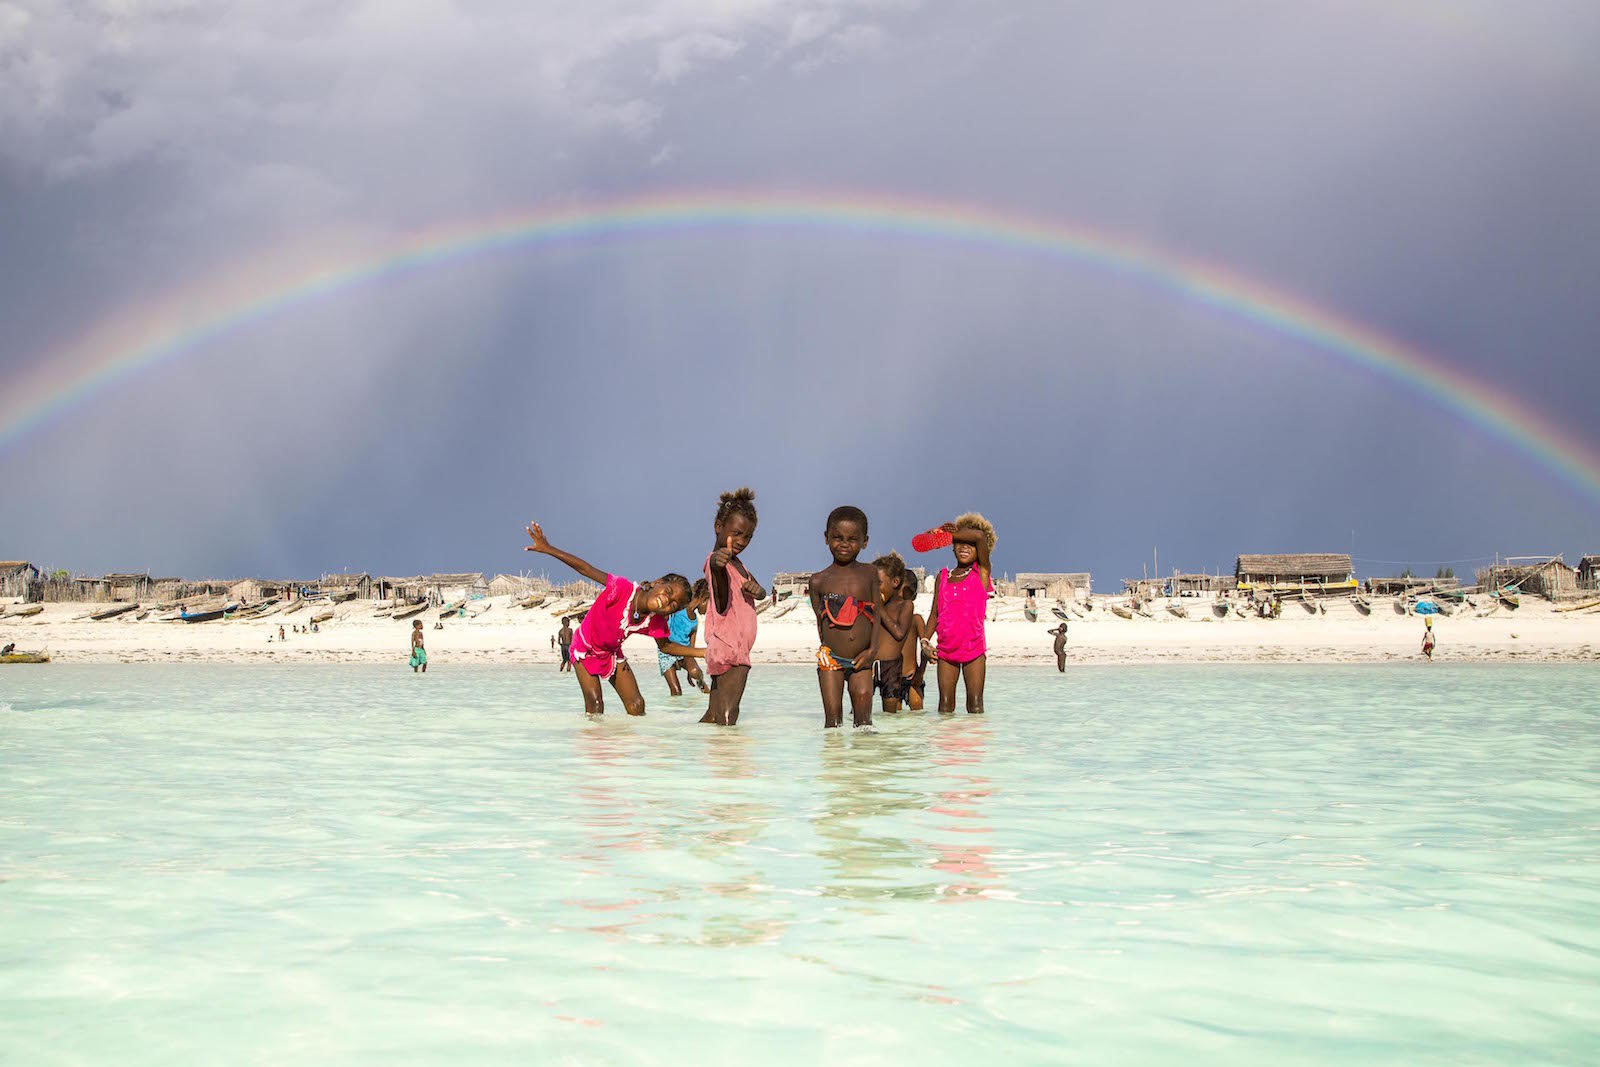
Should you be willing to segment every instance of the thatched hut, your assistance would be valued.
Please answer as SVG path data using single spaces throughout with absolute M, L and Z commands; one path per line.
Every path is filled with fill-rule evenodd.
M 107 587 L 109 600 L 120 602 L 134 602 L 150 598 L 153 585 L 150 575 L 146 573 L 110 573 L 103 576 L 101 580 Z
M 507 596 L 524 597 L 536 591 L 543 591 L 548 587 L 548 583 L 538 576 L 526 575 L 515 575 L 500 573 L 488 582 L 487 590 L 489 596 Z
M 468 598 L 475 595 L 487 595 L 488 583 L 481 573 L 464 572 L 434 574 L 427 579 L 428 586 L 433 595 L 442 602 L 450 602 Z
M 1337 553 L 1303 553 L 1299 554 L 1242 554 L 1237 557 L 1235 583 L 1240 590 L 1255 590 L 1284 591 L 1303 588 L 1311 590 L 1354 589 L 1356 584 L 1350 555 Z
M 1365 584 L 1370 594 L 1382 596 L 1403 596 L 1420 593 L 1445 592 L 1453 592 L 1459 590 L 1461 584 L 1459 578 L 1431 578 L 1405 575 L 1389 577 L 1376 577 L 1367 579 Z
M 1565 564 L 1560 554 L 1551 558 L 1531 557 L 1511 557 L 1505 562 L 1478 571 L 1476 577 L 1480 588 L 1497 590 L 1512 589 L 1553 599 L 1574 594 L 1580 591 L 1577 570 Z
M 808 595 L 811 572 L 779 572 L 774 574 L 772 581 L 772 590 L 781 599 L 793 596 L 804 597 Z
M 400 577 L 396 576 L 386 576 L 373 579 L 373 593 L 375 598 L 381 600 L 399 599 L 413 601 L 428 597 L 431 589 L 428 578 L 423 576 Z
M 1089 596 L 1091 589 L 1091 576 L 1089 572 L 1021 572 L 1016 575 L 1012 583 L 1015 587 L 1016 595 L 1054 598 L 1062 600 L 1073 600 Z
M 336 598 L 353 599 L 371 599 L 373 595 L 372 580 L 370 574 L 363 573 L 343 573 L 325 574 L 318 583 L 320 590 Z
M 1182 596 L 1196 596 L 1230 591 L 1235 588 L 1235 580 L 1233 576 L 1220 574 L 1214 575 L 1203 573 L 1175 573 L 1170 580 L 1170 590 L 1173 595 Z
M 38 581 L 40 574 L 38 568 L 26 561 L 0 561 L 0 597 L 15 598 L 29 598 L 32 592 L 32 585 Z
M 1591 555 L 1583 556 L 1577 568 L 1577 579 L 1580 588 L 1589 591 L 1600 589 L 1600 555 Z

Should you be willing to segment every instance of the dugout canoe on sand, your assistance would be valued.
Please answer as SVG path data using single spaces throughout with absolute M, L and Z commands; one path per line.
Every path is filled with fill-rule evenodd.
M 1211 606 L 1212 613 L 1219 619 L 1225 619 L 1229 612 L 1229 606 L 1226 601 L 1217 600 L 1213 602 Z
M 1372 609 L 1371 602 L 1365 596 L 1357 595 L 1352 598 L 1352 603 L 1358 612 L 1364 616 L 1370 616 Z
M 427 609 L 428 605 L 425 599 L 423 602 L 402 607 L 395 609 L 391 617 L 396 620 L 404 620 L 412 618 L 419 615 Z
M 116 617 L 137 610 L 139 606 L 136 602 L 120 604 L 92 613 L 89 618 L 93 621 L 101 621 Z
M 28 651 L 14 650 L 4 654 L 0 654 L 0 664 L 41 664 L 50 662 L 50 655 L 48 651 Z
M 1180 618 L 1188 618 L 1188 612 L 1181 604 L 1168 603 L 1165 607 L 1168 612 L 1175 617 Z
M 18 618 L 25 618 L 39 615 L 43 612 L 44 608 L 42 604 L 31 604 L 17 607 L 7 612 L 4 617 L 13 619 Z
M 327 610 L 312 616 L 311 620 L 311 624 L 316 625 L 332 620 L 336 614 L 331 610 Z
M 1133 610 L 1125 606 L 1112 604 L 1110 608 L 1113 613 L 1119 617 L 1124 619 L 1131 620 L 1133 616 Z

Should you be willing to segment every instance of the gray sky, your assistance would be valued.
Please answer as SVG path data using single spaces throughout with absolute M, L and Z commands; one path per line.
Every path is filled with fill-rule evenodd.
M 1228 267 L 1399 338 L 1530 404 L 1594 449 L 1600 385 L 1600 82 L 1585 49 L 1600 36 L 1600 6 L 1574 3 L 918 3 L 913 0 L 245 2 L 0 2 L 0 376 L 22 381 L 87 327 L 312 242 L 372 245 L 442 224 L 555 204 L 684 189 L 803 190 L 937 198 L 1090 226 Z M 0 453 L 0 553 L 76 569 L 299 576 L 348 566 L 387 572 L 528 567 L 520 526 L 538 516 L 555 542 L 627 574 L 699 569 L 718 490 L 752 484 L 763 520 L 748 560 L 760 571 L 822 566 L 822 519 L 834 504 L 857 503 L 872 517 L 872 552 L 969 508 L 995 519 L 999 569 L 1093 569 L 1099 589 L 1146 567 L 1227 568 L 1238 551 L 1351 550 L 1366 574 L 1493 554 L 1600 551 L 1600 506 L 1535 462 L 1404 387 L 1279 337 L 1108 274 L 985 250 L 872 236 L 751 231 L 690 233 L 473 258 L 306 304 L 102 391 Z

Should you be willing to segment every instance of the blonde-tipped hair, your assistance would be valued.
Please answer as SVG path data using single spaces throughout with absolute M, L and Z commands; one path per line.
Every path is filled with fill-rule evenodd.
M 968 529 L 980 531 L 984 534 L 988 545 L 988 550 L 992 552 L 997 542 L 997 538 L 993 525 L 979 513 L 973 512 L 961 515 L 953 522 L 958 529 Z

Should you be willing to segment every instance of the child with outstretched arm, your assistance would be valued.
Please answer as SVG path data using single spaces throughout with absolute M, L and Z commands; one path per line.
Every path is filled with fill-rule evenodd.
M 857 561 L 869 538 L 866 514 L 854 506 L 840 506 L 830 513 L 825 528 L 825 540 L 834 562 L 810 577 L 809 598 L 817 619 L 820 644 L 817 656 L 819 686 L 823 703 L 825 728 L 842 726 L 844 694 L 849 691 L 854 726 L 870 726 L 873 689 L 872 665 L 880 634 L 878 618 L 882 595 L 877 568 Z
M 659 651 L 679 657 L 699 657 L 704 651 L 670 642 L 666 617 L 691 601 L 691 587 L 686 577 L 671 572 L 653 581 L 637 582 L 605 572 L 578 557 L 551 545 L 538 522 L 531 522 L 526 530 L 533 544 L 525 549 L 554 557 L 585 578 L 604 587 L 573 635 L 570 658 L 583 694 L 586 714 L 604 714 L 602 680 L 609 680 L 629 715 L 644 716 L 645 703 L 636 680 L 621 650 L 627 637 L 638 633 L 655 639 Z
M 902 558 L 893 551 L 875 559 L 873 564 L 878 572 L 882 605 L 879 611 L 879 628 L 875 653 L 875 680 L 884 713 L 898 713 L 906 694 L 910 676 L 903 670 L 904 650 L 915 606 L 903 596 L 902 585 L 907 572 Z
M 714 545 L 705 562 L 704 571 L 711 592 L 705 618 L 706 672 L 712 676 L 710 701 L 701 723 L 736 726 L 750 669 L 750 655 L 757 633 L 756 604 L 767 597 L 767 592 L 739 560 L 755 535 L 758 518 L 753 502 L 755 494 L 747 486 L 721 494 L 713 523 Z
M 936 635 L 936 648 L 925 641 L 925 650 L 936 657 L 940 714 L 953 714 L 957 680 L 964 682 L 967 709 L 969 714 L 982 714 L 986 664 L 985 616 L 989 597 L 993 594 L 989 556 L 996 541 L 993 526 L 978 513 L 968 513 L 941 528 L 951 534 L 956 567 L 941 569 L 936 582 L 933 607 L 925 627 Z

